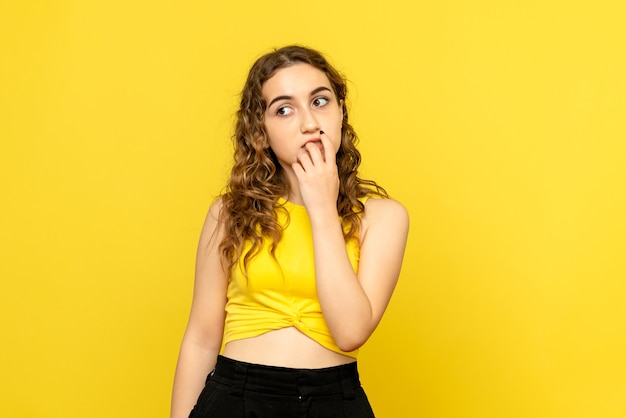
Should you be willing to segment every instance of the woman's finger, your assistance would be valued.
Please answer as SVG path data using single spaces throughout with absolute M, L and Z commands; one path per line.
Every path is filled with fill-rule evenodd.
M 305 145 L 306 152 L 307 151 L 311 161 L 313 165 L 317 165 L 321 164 L 325 161 L 324 156 L 320 147 L 320 142 L 310 142 Z
M 309 171 L 313 166 L 314 165 L 310 155 L 306 148 L 303 151 L 298 154 L 296 164 L 300 165 L 304 170 L 305 171 Z
M 325 162 L 336 162 L 335 150 L 334 149 L 333 145 L 330 140 L 325 133 L 324 135 L 320 135 L 320 137 L 323 147 L 323 157 Z

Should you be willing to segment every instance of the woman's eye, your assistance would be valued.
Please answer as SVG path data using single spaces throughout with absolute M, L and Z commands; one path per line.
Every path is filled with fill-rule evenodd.
M 313 104 L 314 106 L 319 107 L 326 105 L 329 101 L 329 99 L 325 97 L 320 97 L 315 99 L 314 98 Z
M 279 107 L 276 112 L 278 116 L 285 116 L 291 114 L 292 110 L 292 109 L 286 106 L 282 106 L 284 107 Z

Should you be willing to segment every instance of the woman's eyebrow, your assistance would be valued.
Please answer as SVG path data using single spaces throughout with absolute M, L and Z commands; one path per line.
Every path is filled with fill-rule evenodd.
M 323 86 L 317 88 L 312 91 L 311 90 L 310 96 L 312 96 L 322 91 L 326 91 L 331 92 L 330 88 Z
M 281 95 L 283 96 L 278 96 L 271 100 L 267 107 L 269 108 L 270 107 L 276 102 L 282 100 L 289 100 L 293 99 L 293 96 Z
M 282 95 L 276 97 L 270 101 L 270 102 L 267 106 L 268 108 L 272 106 L 275 102 L 282 100 L 292 100 L 294 96 Z M 330 88 L 323 86 L 321 86 L 311 91 L 310 96 L 313 96 L 319 93 L 319 92 L 324 91 L 332 92 Z

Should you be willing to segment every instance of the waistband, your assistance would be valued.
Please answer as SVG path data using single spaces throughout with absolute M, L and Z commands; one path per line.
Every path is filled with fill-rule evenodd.
M 324 395 L 343 394 L 345 398 L 353 398 L 356 389 L 361 386 L 356 362 L 326 368 L 312 369 L 289 368 L 254 364 L 235 360 L 219 355 L 214 372 L 210 375 L 211 380 L 230 386 L 232 394 L 241 396 L 245 390 L 274 394 L 301 396 Z

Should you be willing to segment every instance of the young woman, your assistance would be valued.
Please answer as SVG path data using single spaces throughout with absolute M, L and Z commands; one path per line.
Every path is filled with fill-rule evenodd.
M 399 275 L 408 232 L 407 211 L 374 182 L 362 179 L 356 174 L 361 158 L 355 146 L 357 136 L 348 121 L 345 81 L 318 51 L 291 45 L 260 57 L 252 67 L 244 87 L 234 135 L 234 164 L 226 192 L 210 206 L 198 247 L 193 303 L 178 362 L 172 398 L 172 418 L 193 417 L 374 417 L 360 384 L 356 364 L 358 350 L 372 334 L 386 309 Z

